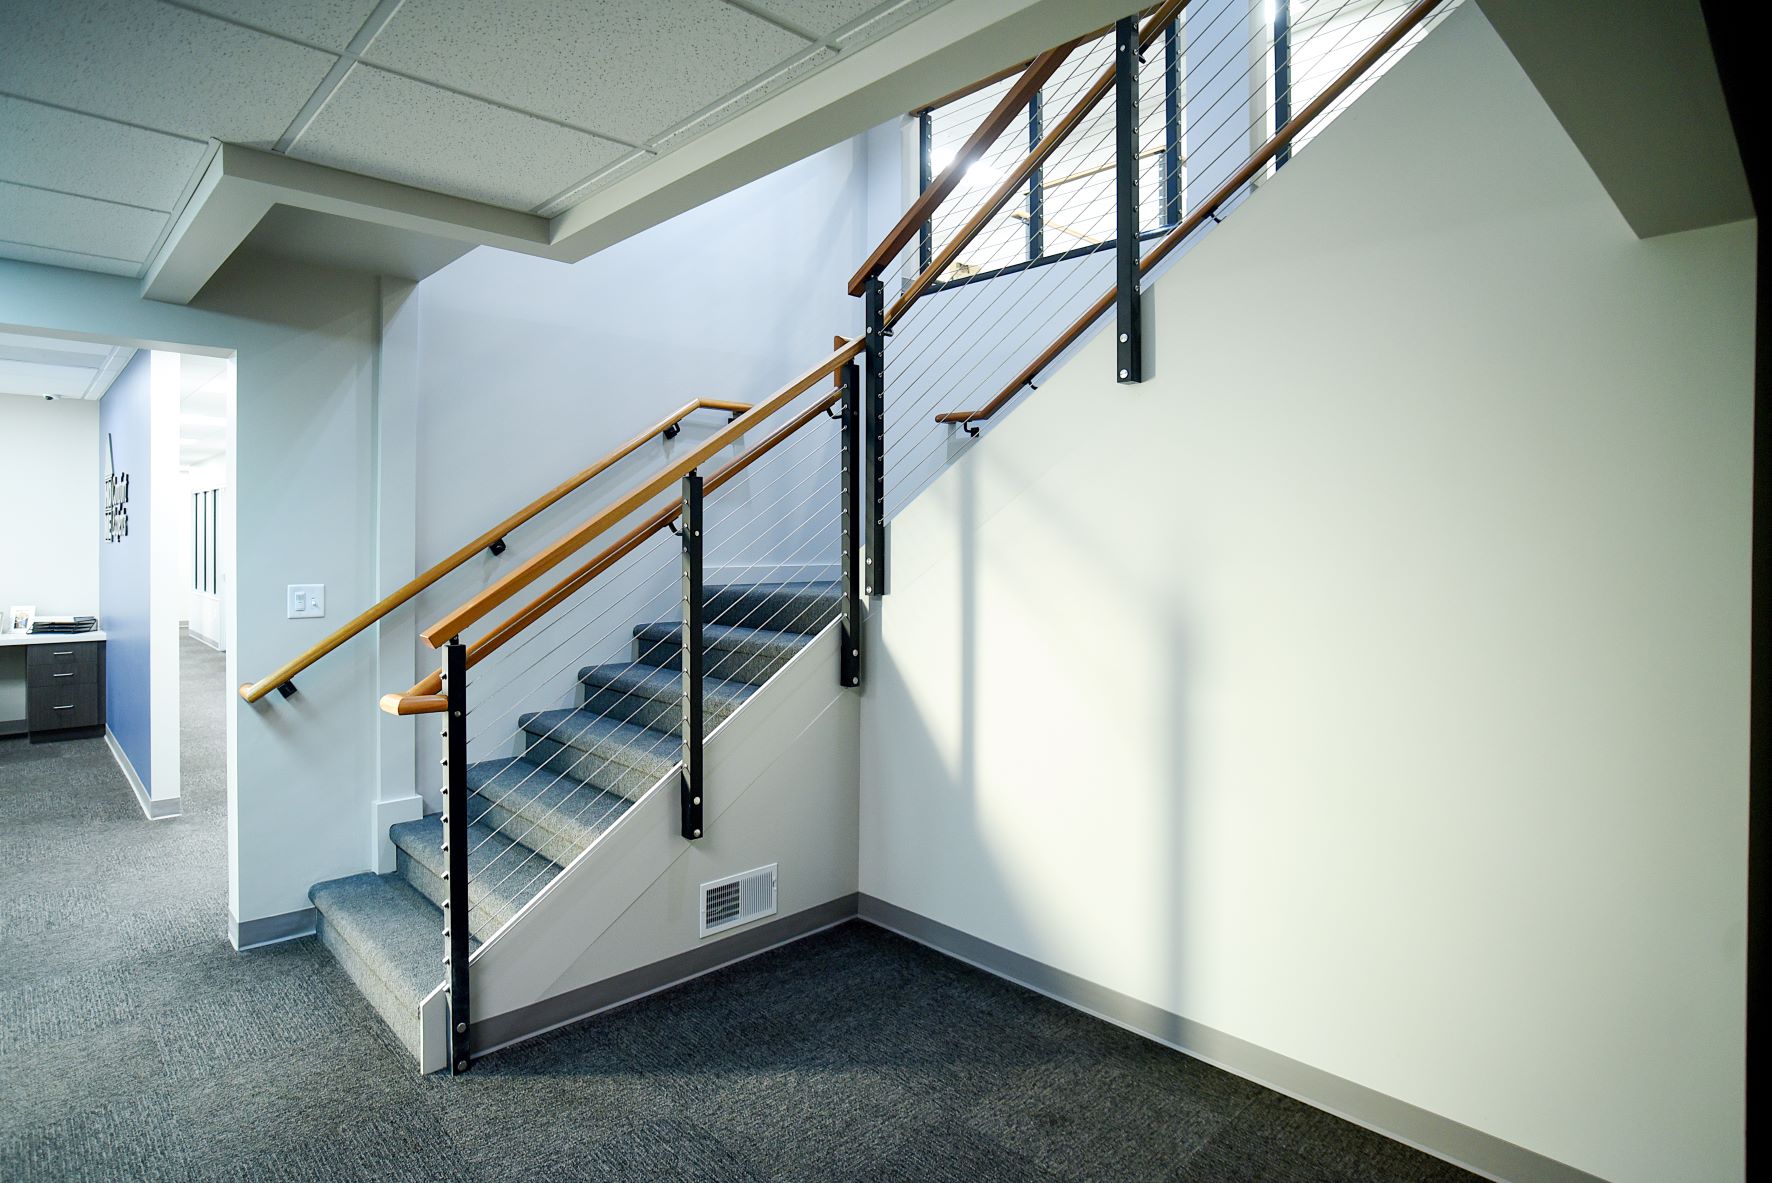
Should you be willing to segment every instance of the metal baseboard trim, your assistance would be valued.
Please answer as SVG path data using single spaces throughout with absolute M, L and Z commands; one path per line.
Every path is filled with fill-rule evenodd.
M 230 938 L 236 949 L 241 952 L 314 934 L 317 929 L 318 912 L 313 906 L 282 914 L 240 922 L 230 914 Z
M 1030 958 L 872 896 L 860 894 L 857 913 L 861 919 L 1081 1011 L 1131 1031 L 1488 1178 L 1509 1183 L 1604 1183 L 1599 1177 L 1452 1120 Z
M 478 1057 L 650 995 L 854 919 L 857 914 L 858 896 L 853 893 L 732 934 L 674 956 L 500 1015 L 474 1021 L 472 1028 L 473 1054 Z
M 156 801 L 152 799 L 140 777 L 107 724 L 103 731 L 102 737 L 114 761 L 130 786 L 145 817 L 152 821 L 178 817 L 182 811 L 177 798 Z

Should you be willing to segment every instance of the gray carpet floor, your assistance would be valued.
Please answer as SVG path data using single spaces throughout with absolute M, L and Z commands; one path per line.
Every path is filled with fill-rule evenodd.
M 857 922 L 482 1060 L 464 1078 L 423 1077 L 324 950 L 311 938 L 238 955 L 227 944 L 222 721 L 226 694 L 219 655 L 187 639 L 184 652 L 184 814 L 149 824 L 100 741 L 0 747 L 0 1180 L 32 1180 L 1061 1180 L 1290 1181 L 1450 1183 L 1472 1175 Z

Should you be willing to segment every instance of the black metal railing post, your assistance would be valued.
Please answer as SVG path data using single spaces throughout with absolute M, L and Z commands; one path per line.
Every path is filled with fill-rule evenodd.
M 1044 205 L 1043 168 L 1037 167 L 1031 171 L 1028 181 L 1028 211 L 1027 238 L 1028 260 L 1039 260 L 1044 254 Z M 1037 91 L 1028 103 L 1028 149 L 1031 154 L 1037 147 L 1044 134 L 1043 97 Z
M 1290 31 L 1289 0 L 1275 0 L 1273 32 L 1273 83 L 1274 87 L 1273 126 L 1275 132 L 1289 122 L 1292 116 L 1290 88 Z M 1276 171 L 1290 160 L 1291 144 L 1287 143 L 1279 148 L 1275 155 L 1274 166 Z
M 861 685 L 863 639 L 861 539 L 862 535 L 862 446 L 858 367 L 853 361 L 842 367 L 838 376 L 841 392 L 841 578 L 842 582 L 840 684 L 848 688 Z
M 1164 225 L 1169 228 L 1179 223 L 1184 215 L 1184 195 L 1183 172 L 1185 166 L 1183 146 L 1182 95 L 1182 55 L 1180 41 L 1180 18 L 1167 25 L 1163 33 L 1164 53 L 1165 136 L 1164 169 Z
M 1138 111 L 1139 28 L 1136 17 L 1125 17 L 1116 24 L 1115 42 L 1116 285 L 1117 379 L 1124 384 L 1143 381 L 1140 276 L 1139 140 Z
M 444 934 L 451 1073 L 464 1073 L 470 1065 L 470 956 L 468 794 L 466 648 L 457 636 L 448 642 L 442 674 L 442 689 L 447 701 L 443 729 L 446 798 L 443 818 L 445 867 Z
M 882 595 L 888 592 L 888 549 L 887 526 L 884 513 L 885 485 L 885 462 L 884 453 L 885 423 L 884 294 L 882 280 L 876 275 L 868 279 L 865 291 L 865 379 L 869 477 L 868 504 L 868 524 L 866 550 L 867 592 L 871 595 Z
M 918 191 L 919 196 L 927 190 L 932 180 L 932 113 L 925 109 L 918 114 L 918 138 L 919 142 Z M 933 228 L 932 219 L 925 219 L 919 229 L 918 268 L 919 273 L 929 268 L 933 255 Z
M 682 557 L 681 562 L 683 613 L 681 668 L 682 676 L 682 756 L 680 778 L 681 830 L 683 838 L 694 840 L 703 837 L 704 768 L 703 763 L 705 650 L 704 645 L 703 530 L 703 482 L 697 471 L 691 471 L 682 480 L 681 527 Z

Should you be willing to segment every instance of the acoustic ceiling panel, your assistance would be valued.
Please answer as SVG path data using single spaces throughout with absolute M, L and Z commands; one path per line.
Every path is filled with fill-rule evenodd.
M 753 0 L 753 7 L 822 37 L 826 37 L 853 23 L 874 9 L 895 7 L 893 0 L 883 3 L 879 0 Z
M 336 52 L 342 52 L 377 5 L 378 0 L 182 0 L 189 6 L 248 25 Z
M 146 258 L 167 220 L 168 214 L 0 182 L 0 236 L 20 243 L 140 262 Z
M 530 209 L 627 150 L 616 143 L 358 64 L 289 151 L 291 155 L 347 170 L 516 209 Z
M 170 133 L 268 148 L 276 142 L 337 59 L 331 55 L 180 8 L 134 0 L 59 0 L 55 3 L 0 2 L 0 77 L 7 92 Z
M 137 276 L 143 267 L 137 262 L 99 257 L 76 251 L 67 251 L 14 242 L 0 238 L 0 258 L 5 258 L 72 269 L 124 276 Z
M 204 143 L 166 135 L 99 118 L 0 96 L 0 179 L 161 210 L 171 210 L 189 178 L 205 154 Z
M 826 65 L 837 53 L 821 46 L 801 54 L 760 79 L 732 94 L 659 138 L 653 146 L 660 152 L 668 152 L 701 135 L 743 111 L 788 88 L 801 79 Z
M 839 48 L 848 51 L 887 35 L 903 25 L 943 4 L 947 0 L 899 0 L 899 2 L 880 5 L 860 21 L 845 29 L 834 39 Z
M 541 0 L 523 5 L 490 5 L 477 0 L 407 0 L 363 54 L 364 60 L 635 144 L 644 143 L 807 48 L 808 41 L 749 13 L 716 0 Z

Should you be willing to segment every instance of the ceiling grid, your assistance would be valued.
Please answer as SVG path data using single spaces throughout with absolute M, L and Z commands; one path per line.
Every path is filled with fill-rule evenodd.
M 451 0 L 63 0 L 0 6 L 0 255 L 139 277 L 145 273 L 221 141 L 516 211 L 551 216 L 947 0 L 545 0 L 522 6 Z

